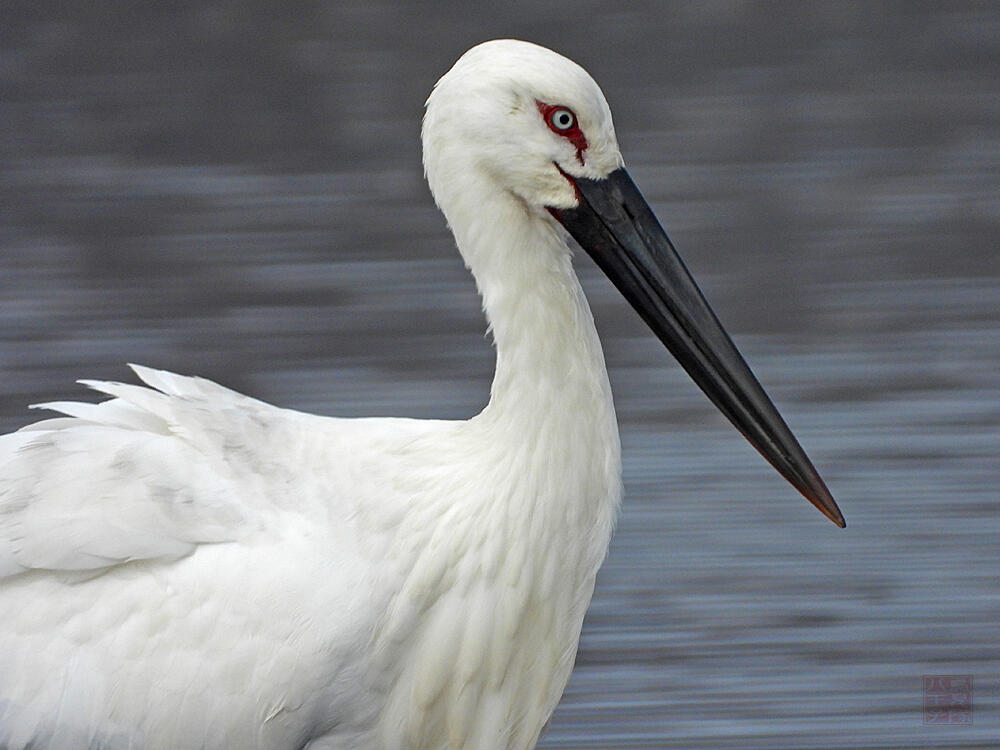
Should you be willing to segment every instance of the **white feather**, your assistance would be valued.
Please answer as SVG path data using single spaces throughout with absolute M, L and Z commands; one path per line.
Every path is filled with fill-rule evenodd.
M 537 116 L 536 97 L 574 107 L 591 144 L 582 176 L 600 176 L 621 165 L 607 104 L 588 74 L 567 59 L 533 45 L 505 40 L 475 47 L 441 80 L 428 101 L 423 137 L 428 181 L 478 285 L 499 353 L 489 406 L 467 422 L 323 418 L 277 408 L 200 379 L 132 366 L 146 386 L 82 381 L 112 399 L 99 404 L 60 402 L 41 406 L 63 414 L 0 439 L 0 748 L 297 749 L 523 750 L 534 746 L 567 681 L 597 569 L 605 554 L 621 493 L 618 433 L 601 348 L 563 236 L 543 206 L 574 204 L 573 190 L 552 164 L 574 156 Z

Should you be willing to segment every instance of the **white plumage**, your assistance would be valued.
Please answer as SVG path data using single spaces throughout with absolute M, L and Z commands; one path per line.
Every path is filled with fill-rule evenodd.
M 488 407 L 468 421 L 324 418 L 275 407 L 199 379 L 133 366 L 144 386 L 87 381 L 111 401 L 42 405 L 67 416 L 38 422 L 0 440 L 0 749 L 188 749 L 517 750 L 533 748 L 568 679 L 597 570 L 605 554 L 621 494 L 618 432 L 603 357 L 587 303 L 572 269 L 560 212 L 579 205 L 581 184 L 604 178 L 622 166 L 607 105 L 595 83 L 574 63 L 532 44 L 497 40 L 471 49 L 439 83 L 428 102 L 423 135 L 427 178 L 481 292 L 497 348 L 497 369 Z M 543 103 L 571 109 L 587 147 L 547 123 Z

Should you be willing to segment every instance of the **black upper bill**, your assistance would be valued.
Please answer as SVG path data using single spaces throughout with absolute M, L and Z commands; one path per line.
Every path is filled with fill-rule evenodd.
M 840 527 L 846 526 L 843 516 L 818 473 L 719 322 L 667 236 L 624 167 L 599 180 L 572 177 L 580 199 L 578 207 L 551 211 L 556 218 L 592 257 L 710 399 L 762 455 L 818 509 Z

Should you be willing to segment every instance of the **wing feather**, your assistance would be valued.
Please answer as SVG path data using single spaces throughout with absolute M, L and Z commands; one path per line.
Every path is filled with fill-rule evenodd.
M 171 560 L 190 554 L 199 544 L 225 542 L 239 538 L 267 502 L 267 467 L 282 463 L 274 454 L 288 444 L 287 434 L 296 422 L 291 413 L 246 397 L 209 381 L 138 366 L 131 366 L 146 386 L 100 381 L 80 381 L 92 389 L 113 397 L 101 403 L 55 402 L 37 406 L 66 415 L 41 421 L 0 438 L 0 578 L 32 570 L 101 572 L 110 567 L 137 560 Z

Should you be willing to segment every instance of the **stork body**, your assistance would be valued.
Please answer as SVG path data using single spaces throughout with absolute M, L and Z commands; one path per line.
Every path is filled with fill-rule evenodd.
M 65 414 L 0 439 L 0 749 L 58 749 L 425 750 L 525 750 L 534 747 L 569 678 L 582 622 L 621 498 L 619 441 L 608 378 L 592 317 L 574 272 L 564 226 L 578 238 L 589 236 L 577 210 L 622 164 L 607 106 L 596 84 L 575 63 L 534 45 L 503 40 L 474 47 L 439 83 L 428 102 L 423 141 L 428 179 L 482 295 L 498 352 L 489 405 L 469 421 L 326 418 L 274 407 L 201 379 L 134 367 L 145 386 L 88 383 L 113 398 L 100 404 L 59 403 L 46 406 Z

